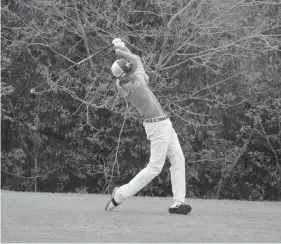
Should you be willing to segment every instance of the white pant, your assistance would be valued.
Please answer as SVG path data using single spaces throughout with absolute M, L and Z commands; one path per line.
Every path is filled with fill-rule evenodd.
M 116 201 L 120 203 L 126 199 L 134 195 L 144 187 L 154 178 L 160 173 L 163 168 L 165 161 L 167 155 L 171 163 L 171 168 L 170 166 L 172 188 L 174 203 L 179 203 L 184 202 L 185 198 L 186 191 L 185 172 L 185 159 L 176 133 L 172 126 L 171 120 L 167 119 L 166 120 L 153 123 L 144 123 L 145 130 L 147 135 L 147 139 L 151 141 L 151 152 L 149 164 L 134 177 L 129 183 L 122 186 L 118 189 L 115 195 Z

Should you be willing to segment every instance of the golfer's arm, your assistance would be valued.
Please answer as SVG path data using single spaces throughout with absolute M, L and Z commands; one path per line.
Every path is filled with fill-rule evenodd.
M 129 50 L 129 52 L 118 49 L 116 49 L 116 54 L 128 60 L 129 61 L 134 62 L 138 62 L 136 61 L 140 60 L 140 57 L 134 54 L 132 54 Z M 123 50 L 125 48 L 124 46 Z M 128 51 L 128 48 L 127 49 Z
M 130 51 L 129 53 L 119 49 L 116 49 L 117 56 L 118 55 L 122 57 L 123 57 L 129 61 L 133 63 L 136 68 L 135 72 L 138 71 L 144 73 L 145 73 L 145 71 L 142 64 L 140 57 L 134 54 L 133 55 Z
M 128 46 L 124 46 L 121 50 L 128 53 L 132 53 L 131 52 L 127 47 Z

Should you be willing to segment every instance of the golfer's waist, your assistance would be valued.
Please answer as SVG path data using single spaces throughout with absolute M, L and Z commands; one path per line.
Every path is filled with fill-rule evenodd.
M 143 120 L 144 123 L 152 123 L 162 121 L 168 119 L 168 116 L 166 115 L 161 116 L 152 118 L 148 118 Z

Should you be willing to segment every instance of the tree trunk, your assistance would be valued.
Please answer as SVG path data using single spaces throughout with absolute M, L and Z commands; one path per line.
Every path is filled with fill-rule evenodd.
M 38 172 L 38 165 L 37 156 L 35 159 L 35 163 L 34 168 L 35 172 L 34 187 L 34 191 L 37 192 L 38 190 L 37 174 Z

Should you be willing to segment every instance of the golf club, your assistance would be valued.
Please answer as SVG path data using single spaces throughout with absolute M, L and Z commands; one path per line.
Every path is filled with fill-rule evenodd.
M 50 78 L 53 79 L 57 77 L 66 72 L 72 68 L 82 63 L 95 56 L 101 52 L 102 52 L 112 47 L 114 45 L 112 44 L 100 50 L 94 54 L 82 60 L 77 63 L 74 64 L 65 70 L 61 72 L 53 77 Z M 41 92 L 36 92 L 35 89 L 36 89 L 46 83 L 47 82 L 43 82 L 43 83 L 34 88 L 32 88 L 30 92 L 32 93 L 30 94 L 36 95 L 40 93 Z

